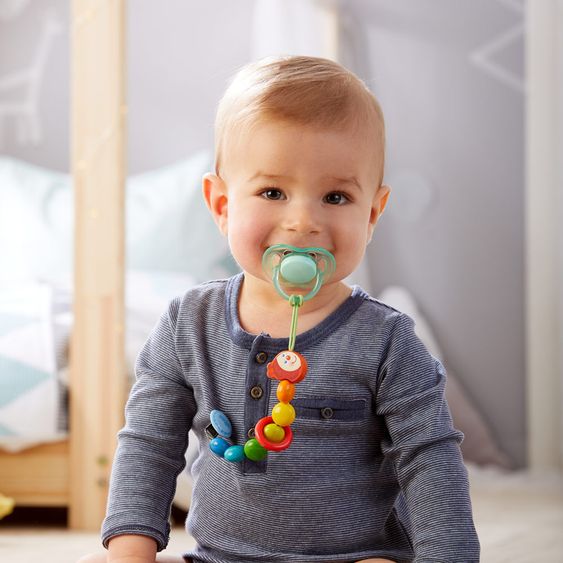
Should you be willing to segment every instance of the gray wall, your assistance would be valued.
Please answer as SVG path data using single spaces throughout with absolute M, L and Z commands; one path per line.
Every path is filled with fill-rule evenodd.
M 388 209 L 368 250 L 372 288 L 376 293 L 391 283 L 405 286 L 413 293 L 445 352 L 445 360 L 482 411 L 505 450 L 520 465 L 525 460 L 525 411 L 523 285 L 523 94 L 516 86 L 523 73 L 523 39 L 516 34 L 489 57 L 498 67 L 496 75 L 471 62 L 471 54 L 503 37 L 523 20 L 515 0 L 420 0 L 409 2 L 390 0 L 347 0 L 343 3 L 343 61 L 362 76 L 380 98 L 388 124 L 387 179 L 394 189 Z M 249 59 L 253 0 L 193 2 L 136 0 L 129 3 L 129 170 L 133 174 L 174 162 L 197 149 L 211 146 L 214 108 L 230 74 Z M 68 171 L 68 9 L 66 0 L 46 0 L 25 5 L 23 11 L 7 18 L 0 10 L 0 77 L 28 64 L 45 15 L 51 13 L 63 23 L 64 30 L 53 38 L 41 84 L 39 110 L 43 132 L 39 145 L 16 143 L 14 122 L 7 118 L 0 125 L 0 151 L 51 168 Z
M 32 99 L 32 105 L 37 107 L 37 119 L 21 118 L 21 113 L 4 115 L 0 112 L 0 154 L 8 154 L 36 164 L 63 171 L 69 170 L 69 5 L 68 0 L 49 0 L 33 3 L 23 0 L 0 0 L 0 105 L 21 102 L 34 98 L 33 83 L 37 84 L 36 99 Z M 31 139 L 19 141 L 18 130 L 20 125 L 29 125 L 30 121 L 38 125 L 38 143 Z M 18 74 L 21 78 L 13 87 L 1 86 L 14 78 L 18 79 Z M 49 20 L 58 23 L 60 28 L 49 32 Z M 29 74 L 36 61 L 38 74 L 36 79 Z M 43 62 L 39 60 L 43 54 L 45 58 Z
M 519 88 L 523 80 L 523 36 L 517 32 L 524 15 L 505 2 L 487 0 L 397 2 L 393 0 L 350 1 L 347 25 L 364 31 L 354 36 L 356 54 L 360 49 L 368 56 L 362 60 L 344 53 L 350 65 L 355 67 L 381 100 L 388 127 L 388 158 L 386 178 L 393 188 L 388 210 L 369 249 L 372 281 L 376 293 L 391 283 L 409 287 L 435 331 L 449 368 L 456 372 L 469 395 L 476 401 L 506 452 L 520 465 L 525 462 L 525 402 L 523 216 L 524 174 L 524 94 Z M 489 58 L 495 69 L 489 71 L 471 61 L 471 53 L 487 50 L 491 47 Z

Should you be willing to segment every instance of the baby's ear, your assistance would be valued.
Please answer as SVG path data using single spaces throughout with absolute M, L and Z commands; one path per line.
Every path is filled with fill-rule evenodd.
M 379 218 L 384 212 L 391 190 L 390 186 L 382 185 L 376 190 L 372 204 L 368 228 L 368 242 L 370 241 L 375 227 Z
M 222 234 L 225 236 L 227 235 L 228 215 L 228 206 L 227 187 L 224 181 L 218 175 L 211 173 L 206 173 L 202 179 L 202 187 L 204 200 Z

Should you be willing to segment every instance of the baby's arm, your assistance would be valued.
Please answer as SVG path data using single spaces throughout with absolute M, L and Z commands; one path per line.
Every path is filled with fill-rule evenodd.
M 113 537 L 109 542 L 107 563 L 154 563 L 156 557 L 157 545 L 155 540 L 147 536 L 137 535 L 121 535 Z
M 180 301 L 174 300 L 166 313 L 162 316 L 139 355 L 136 365 L 136 380 L 127 402 L 125 427 L 118 433 L 118 445 L 112 469 L 107 514 L 102 527 L 102 539 L 105 547 L 113 537 L 134 535 L 150 538 L 156 542 L 159 550 L 165 549 L 168 540 L 170 507 L 173 499 L 177 476 L 185 465 L 184 454 L 188 444 L 188 434 L 196 408 L 192 389 L 186 382 L 183 367 L 176 351 L 177 325 Z
M 407 503 L 416 560 L 431 560 L 465 562 L 479 561 L 479 544 L 473 523 L 467 475 L 459 446 L 463 435 L 454 428 L 445 397 L 445 372 L 440 362 L 433 358 L 414 333 L 412 320 L 407 315 L 400 315 L 392 328 L 388 347 L 379 369 L 377 397 L 377 413 L 384 417 L 389 435 L 382 443 L 382 451 L 395 465 L 398 480 Z

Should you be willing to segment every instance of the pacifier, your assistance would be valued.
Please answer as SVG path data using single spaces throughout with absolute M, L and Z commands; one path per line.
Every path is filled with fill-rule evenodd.
M 303 301 L 307 301 L 316 295 L 323 283 L 327 281 L 334 272 L 336 267 L 335 257 L 328 250 L 318 247 L 312 247 L 300 248 L 283 244 L 277 244 L 269 248 L 264 252 L 262 260 L 263 269 L 271 279 L 278 293 L 285 299 L 291 300 L 291 293 L 297 290 L 309 291 L 303 296 Z

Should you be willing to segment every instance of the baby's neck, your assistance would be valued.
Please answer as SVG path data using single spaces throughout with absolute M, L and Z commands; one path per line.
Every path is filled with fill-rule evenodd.
M 289 334 L 292 313 L 292 309 L 287 301 L 283 300 L 277 293 L 272 297 L 260 296 L 260 291 L 253 291 L 253 281 L 246 276 L 240 292 L 238 306 L 239 320 L 243 329 L 252 334 L 268 333 L 272 338 L 287 338 Z M 308 331 L 320 323 L 340 306 L 351 295 L 351 288 L 342 282 L 324 286 L 314 298 L 304 303 L 299 310 L 297 334 Z

